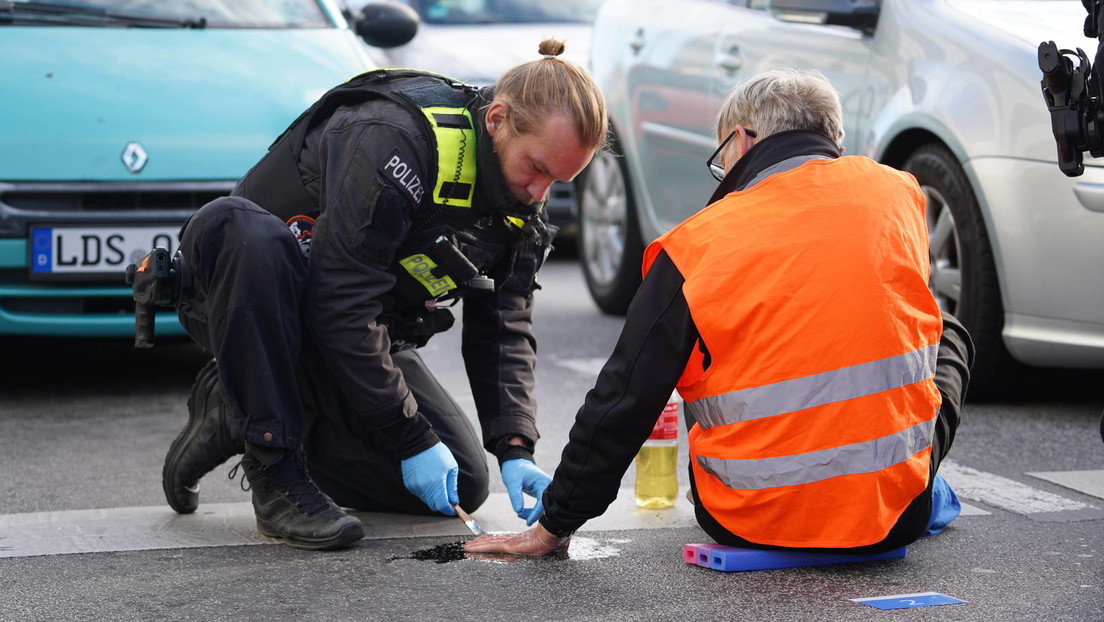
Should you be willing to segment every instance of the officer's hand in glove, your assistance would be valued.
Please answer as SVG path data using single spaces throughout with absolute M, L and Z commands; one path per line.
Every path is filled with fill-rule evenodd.
M 401 462 L 403 482 L 407 489 L 422 500 L 429 508 L 445 515 L 457 515 L 452 505 L 459 503 L 457 483 L 458 465 L 450 450 L 441 441 L 433 446 Z
M 546 555 L 561 551 L 566 551 L 570 543 L 570 536 L 560 537 L 554 535 L 538 524 L 530 530 L 516 534 L 486 535 L 475 538 L 465 543 L 464 550 L 470 553 L 504 553 L 520 555 Z
M 552 478 L 529 460 L 520 458 L 505 461 L 501 467 L 502 480 L 507 490 L 513 509 L 517 514 L 519 518 L 526 520 L 526 524 L 532 526 L 544 512 L 542 497 Z M 536 501 L 535 506 L 525 509 L 523 493 L 534 497 Z

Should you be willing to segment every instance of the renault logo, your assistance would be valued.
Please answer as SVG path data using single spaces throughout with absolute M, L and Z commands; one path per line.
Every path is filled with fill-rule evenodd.
M 126 146 L 121 156 L 122 161 L 127 170 L 136 174 L 140 172 L 144 167 L 148 159 L 148 155 L 143 148 L 138 142 L 129 142 Z

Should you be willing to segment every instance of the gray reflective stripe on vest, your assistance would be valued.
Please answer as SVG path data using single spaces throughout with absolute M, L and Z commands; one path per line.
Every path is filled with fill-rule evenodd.
M 935 422 L 934 416 L 931 420 L 918 424 L 900 432 L 868 441 L 800 454 L 749 460 L 734 460 L 696 456 L 699 465 L 731 489 L 762 489 L 805 484 L 843 475 L 875 472 L 905 461 L 911 456 L 931 445 Z
M 686 402 L 685 409 L 703 429 L 767 417 L 859 397 L 906 386 L 932 377 L 935 373 L 938 345 L 934 344 L 908 353 L 803 377 Z

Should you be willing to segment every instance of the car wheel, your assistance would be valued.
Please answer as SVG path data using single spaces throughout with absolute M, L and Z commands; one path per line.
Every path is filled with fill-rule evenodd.
M 918 149 L 905 161 L 904 170 L 916 176 L 927 200 L 926 212 L 929 235 L 929 253 L 931 264 L 930 287 L 942 309 L 957 317 L 968 330 L 975 346 L 976 355 L 970 378 L 969 391 L 971 397 L 992 397 L 1003 386 L 1009 386 L 1009 375 L 1015 367 L 1003 341 L 1002 334 L 1004 315 L 996 269 L 988 235 L 975 196 L 964 172 L 951 152 L 941 145 L 931 144 Z
M 635 207 L 623 157 L 607 150 L 597 153 L 582 176 L 579 194 L 579 255 L 586 282 L 593 299 L 603 312 L 616 315 L 624 315 L 641 281 L 640 273 L 643 247 L 636 219 Z

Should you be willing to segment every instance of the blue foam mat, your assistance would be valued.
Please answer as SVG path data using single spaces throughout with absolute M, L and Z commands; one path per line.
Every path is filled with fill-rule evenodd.
M 688 563 L 724 572 L 775 569 L 849 563 L 906 557 L 906 546 L 881 553 L 869 554 L 819 553 L 796 551 L 763 550 L 733 547 L 716 544 L 684 544 L 683 559 Z

